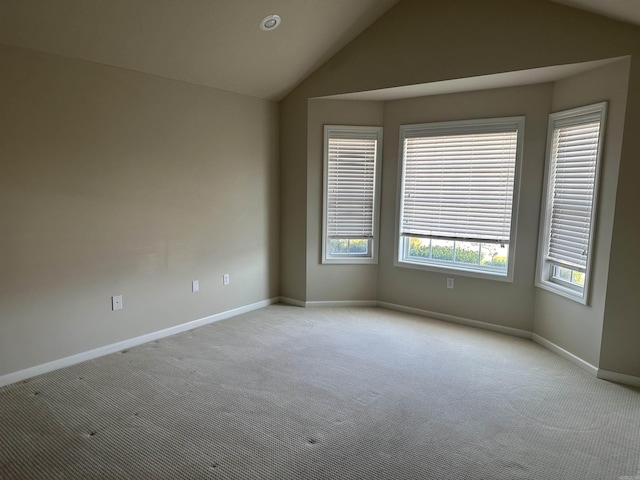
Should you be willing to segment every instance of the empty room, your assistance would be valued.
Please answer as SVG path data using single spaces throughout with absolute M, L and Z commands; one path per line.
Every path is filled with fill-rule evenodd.
M 634 0 L 0 0 L 0 479 L 80 478 L 640 480 L 640 5 Z

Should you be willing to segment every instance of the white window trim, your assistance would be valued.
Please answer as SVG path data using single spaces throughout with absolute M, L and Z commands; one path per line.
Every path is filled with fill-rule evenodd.
M 479 278 L 512 283 L 514 275 L 519 204 L 523 149 L 525 132 L 525 116 L 508 117 L 418 124 L 404 125 L 400 126 L 399 142 L 396 220 L 394 266 L 475 278 Z M 460 264 L 459 268 L 456 264 L 418 263 L 404 261 L 401 249 L 403 243 L 400 235 L 403 200 L 403 166 L 404 160 L 403 153 L 406 130 L 426 129 L 437 131 L 442 135 L 459 133 L 463 129 L 477 129 L 480 134 L 484 126 L 490 129 L 500 125 L 512 126 L 517 124 L 517 132 L 516 158 L 514 178 L 508 265 L 506 273 Z
M 321 264 L 377 264 L 379 247 L 380 199 L 382 156 L 383 127 L 367 126 L 324 125 L 323 152 L 323 208 L 321 250 Z M 377 142 L 375 162 L 373 219 L 373 238 L 369 240 L 369 248 L 371 253 L 366 255 L 333 256 L 329 254 L 327 246 L 329 241 L 327 229 L 327 201 L 328 169 L 328 140 L 332 132 L 338 132 L 342 135 L 353 133 L 356 137 L 364 133 L 377 135 Z
M 595 104 L 554 113 L 549 116 L 545 165 L 544 185 L 542 195 L 542 201 L 535 286 L 584 305 L 588 305 L 591 279 L 591 269 L 594 250 L 594 243 L 598 209 L 600 176 L 606 127 L 607 101 Z M 589 248 L 587 254 L 586 268 L 584 273 L 585 279 L 584 288 L 578 289 L 550 280 L 550 271 L 554 263 L 546 259 L 545 254 L 549 230 L 549 181 L 551 158 L 551 152 L 556 121 L 584 115 L 592 113 L 600 113 L 600 129 L 595 172 L 594 187 L 589 238 Z

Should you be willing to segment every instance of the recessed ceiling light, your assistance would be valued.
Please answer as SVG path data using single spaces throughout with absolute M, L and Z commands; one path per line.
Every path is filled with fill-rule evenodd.
M 275 15 L 269 15 L 263 18 L 260 22 L 260 26 L 261 30 L 266 31 L 270 31 L 275 29 L 281 24 L 281 19 L 279 15 L 273 14 Z

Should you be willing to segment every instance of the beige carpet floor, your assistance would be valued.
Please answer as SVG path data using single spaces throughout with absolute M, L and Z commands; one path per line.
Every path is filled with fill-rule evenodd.
M 47 374 L 0 389 L 0 479 L 58 478 L 63 479 L 107 478 L 165 479 L 459 479 L 640 480 L 640 393 L 636 390 L 596 379 L 530 341 L 375 308 L 306 309 L 277 305 Z

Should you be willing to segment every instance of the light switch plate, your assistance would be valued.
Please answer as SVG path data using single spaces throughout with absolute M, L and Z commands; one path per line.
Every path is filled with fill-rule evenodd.
M 199 280 L 193 280 L 192 283 L 192 292 L 194 293 L 199 291 Z

